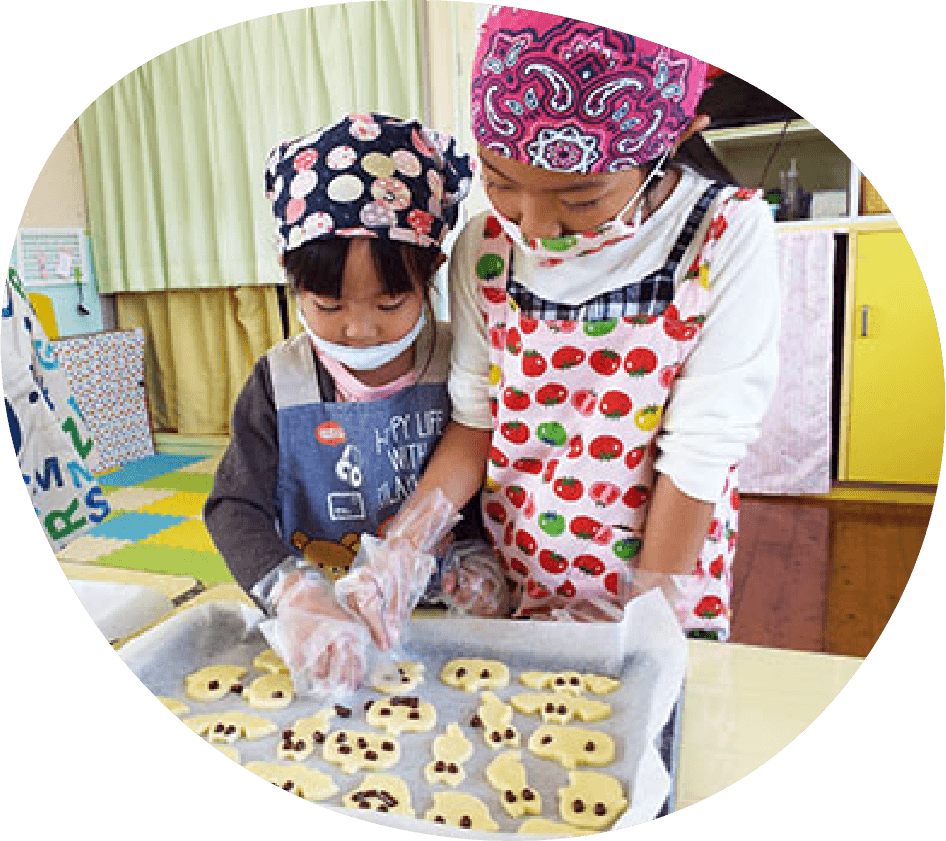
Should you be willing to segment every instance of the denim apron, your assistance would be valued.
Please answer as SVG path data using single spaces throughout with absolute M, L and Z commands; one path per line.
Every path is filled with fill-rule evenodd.
M 445 377 L 450 335 L 438 335 L 438 346 L 422 380 L 387 399 L 362 403 L 334 402 L 332 380 L 317 363 L 308 337 L 302 334 L 277 345 L 268 354 L 276 408 L 278 463 L 276 494 L 277 517 L 283 539 L 334 580 L 347 572 L 356 554 L 361 533 L 383 535 L 386 526 L 412 491 L 449 418 L 450 406 Z M 418 358 L 426 359 L 431 338 L 429 328 L 418 339 Z

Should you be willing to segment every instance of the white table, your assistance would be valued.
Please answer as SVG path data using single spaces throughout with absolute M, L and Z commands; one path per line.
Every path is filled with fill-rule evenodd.
M 676 810 L 680 810 L 718 792 L 755 770 L 783 749 L 813 722 L 838 694 L 862 663 L 860 658 L 692 640 L 688 642 L 688 663 L 677 783 Z

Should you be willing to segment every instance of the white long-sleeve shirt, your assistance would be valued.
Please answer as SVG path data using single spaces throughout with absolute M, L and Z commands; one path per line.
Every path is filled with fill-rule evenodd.
M 716 246 L 710 268 L 711 301 L 702 334 L 673 387 L 658 438 L 657 470 L 667 475 L 684 494 L 713 503 L 719 498 L 730 466 L 739 461 L 756 438 L 776 386 L 780 305 L 774 224 L 767 204 L 759 198 L 743 203 Z M 632 238 L 580 259 L 582 272 L 576 274 L 573 260 L 553 268 L 540 267 L 517 246 L 512 263 L 516 281 L 544 299 L 574 305 L 641 279 L 663 265 L 692 208 L 710 182 L 685 167 L 672 195 L 640 226 Z M 453 406 L 453 421 L 479 429 L 492 428 L 488 396 L 489 340 L 481 311 L 479 284 L 474 269 L 482 238 L 483 216 L 470 221 L 454 243 L 449 270 L 450 314 L 454 335 L 449 390 Z M 711 206 L 679 265 L 675 282 L 678 287 L 699 249 L 715 210 Z

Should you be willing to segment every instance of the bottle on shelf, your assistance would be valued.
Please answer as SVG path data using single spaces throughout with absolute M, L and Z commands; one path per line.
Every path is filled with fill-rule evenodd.
M 779 217 L 783 222 L 801 218 L 801 202 L 800 189 L 796 159 L 792 157 L 789 170 L 780 172 L 781 188 L 781 203 Z

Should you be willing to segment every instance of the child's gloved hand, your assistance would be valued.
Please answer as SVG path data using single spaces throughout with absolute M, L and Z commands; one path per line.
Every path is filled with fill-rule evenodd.
M 401 629 L 424 592 L 436 565 L 434 554 L 435 548 L 459 520 L 456 508 L 439 489 L 419 499 L 413 497 L 407 501 L 389 528 L 383 541 L 366 534 L 362 536 L 359 550 L 350 572 L 335 583 L 336 600 L 346 605 L 363 620 L 377 646 L 383 651 L 397 645 Z
M 483 541 L 469 540 L 452 544 L 446 553 L 441 581 L 442 593 L 438 595 L 454 612 L 486 617 L 510 616 L 512 609 L 512 592 L 493 547 Z
M 529 619 L 563 621 L 596 622 L 621 621 L 624 615 L 623 606 L 633 599 L 656 588 L 660 590 L 676 616 L 678 622 L 682 627 L 687 611 L 687 588 L 697 580 L 695 576 L 677 575 L 634 568 L 629 568 L 625 577 L 618 584 L 618 596 L 613 600 L 600 598 L 590 599 L 565 599 L 555 596 L 537 609 L 531 609 Z
M 368 632 L 364 625 L 348 613 L 337 603 L 332 585 L 318 577 L 299 574 L 288 580 L 277 597 L 274 618 L 261 622 L 260 629 L 269 643 L 290 669 L 296 691 L 300 695 L 329 696 L 353 691 L 360 685 L 367 671 Z
M 679 625 L 683 627 L 687 612 L 687 592 L 692 585 L 698 585 L 697 577 L 693 575 L 679 575 L 634 568 L 630 586 L 630 598 L 634 598 L 654 589 L 660 589 L 675 615 Z

